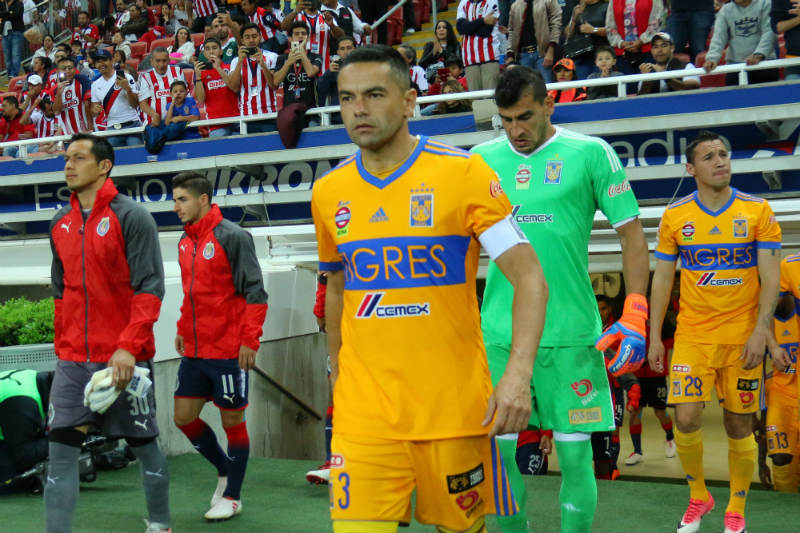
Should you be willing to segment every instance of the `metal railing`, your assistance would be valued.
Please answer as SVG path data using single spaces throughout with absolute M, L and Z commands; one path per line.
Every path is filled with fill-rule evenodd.
M 709 73 L 700 68 L 594 79 L 551 83 L 547 85 L 548 90 L 560 90 L 578 87 L 617 86 L 619 96 L 624 98 L 627 84 L 632 83 L 717 74 L 738 73 L 740 86 L 747 86 L 747 72 L 757 70 L 784 67 L 800 67 L 800 58 L 786 59 L 766 60 L 754 65 L 748 65 L 741 63 L 719 66 Z M 493 89 L 460 93 L 419 97 L 417 101 L 415 118 L 421 117 L 420 110 L 422 105 L 454 100 L 471 100 L 491 99 L 494 95 Z M 247 122 L 275 119 L 278 113 L 270 113 L 257 115 L 228 117 L 195 121 L 187 125 L 191 127 L 210 126 L 239 123 L 241 134 L 247 134 Z M 0 149 L 12 146 L 27 146 L 47 142 L 68 141 L 71 136 L 63 135 L 53 137 L 30 139 L 0 143 Z M 319 115 L 322 128 L 330 126 L 331 115 L 340 111 L 340 106 L 327 106 L 309 109 L 305 115 Z M 125 129 L 93 132 L 99 136 L 131 135 L 143 132 L 144 126 Z M 582 105 L 581 101 L 573 105 Z

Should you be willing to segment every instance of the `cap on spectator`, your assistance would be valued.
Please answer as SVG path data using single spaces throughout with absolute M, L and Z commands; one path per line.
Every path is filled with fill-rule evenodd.
M 42 78 L 38 75 L 37 74 L 33 74 L 29 76 L 27 80 L 29 85 L 38 85 L 43 83 L 43 82 Z
M 553 71 L 557 70 L 560 67 L 571 71 L 575 71 L 575 66 L 573 60 L 568 58 L 561 58 L 553 67 Z
M 651 44 L 655 43 L 656 40 L 663 40 L 668 42 L 672 44 L 674 44 L 674 42 L 670 34 L 665 32 L 658 32 L 656 33 L 655 33 L 651 40 Z
M 92 51 L 92 57 L 96 60 L 101 59 L 105 59 L 112 60 L 112 55 L 108 50 L 104 48 L 98 48 Z

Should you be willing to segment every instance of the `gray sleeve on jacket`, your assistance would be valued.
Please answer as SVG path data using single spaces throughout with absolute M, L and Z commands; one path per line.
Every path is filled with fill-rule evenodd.
M 771 1 L 764 1 L 759 17 L 759 22 L 761 34 L 759 41 L 753 53 L 762 55 L 766 59 L 775 59 L 775 50 L 777 42 L 777 36 L 772 28 L 771 21 Z
M 728 19 L 730 15 L 730 8 L 732 4 L 725 4 L 720 10 L 715 18 L 713 34 L 705 60 L 710 61 L 719 62 L 724 48 L 727 46 L 729 38 Z
M 638 379 L 636 377 L 633 373 L 627 373 L 616 377 L 617 381 L 620 385 L 625 391 L 629 391 L 633 385 L 638 383 Z M 644 364 L 648 364 L 646 360 Z
M 229 220 L 223 220 L 214 230 L 215 237 L 225 251 L 229 261 L 234 285 L 237 294 L 244 296 L 247 304 L 266 304 L 268 296 L 264 288 L 262 271 L 258 261 L 252 235 Z
M 51 290 L 52 294 L 55 299 L 61 299 L 63 295 L 64 284 L 63 280 L 64 272 L 63 264 L 57 252 L 53 238 L 54 229 L 58 229 L 60 221 L 71 209 L 69 205 L 60 209 L 51 221 L 49 229 L 49 239 L 52 253 L 51 272 Z
M 157 226 L 151 214 L 144 208 L 126 196 L 119 194 L 110 203 L 120 222 L 126 247 L 126 256 L 130 271 L 130 282 L 135 294 L 152 294 L 163 300 L 165 292 L 163 262 L 159 244 Z

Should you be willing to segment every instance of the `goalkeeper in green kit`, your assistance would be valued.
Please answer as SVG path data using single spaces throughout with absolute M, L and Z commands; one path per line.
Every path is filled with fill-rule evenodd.
M 592 466 L 591 432 L 615 430 L 612 403 L 602 350 L 612 349 L 616 354 L 606 363 L 613 376 L 636 370 L 645 359 L 646 292 L 649 273 L 648 252 L 637 203 L 617 154 L 604 140 L 555 127 L 549 120 L 555 106 L 540 75 L 524 66 L 507 70 L 499 77 L 495 97 L 506 136 L 473 147 L 499 175 L 502 187 L 513 205 L 512 216 L 537 251 L 550 290 L 543 335 L 534 365 L 532 383 L 533 409 L 529 426 L 552 429 L 563 481 L 559 495 L 562 531 L 590 531 L 597 502 L 597 489 Z M 622 318 L 601 334 L 601 323 L 588 272 L 588 247 L 594 216 L 599 207 L 619 235 L 627 293 Z M 489 267 L 481 312 L 484 340 L 494 385 L 502 375 L 509 356 L 512 328 L 511 303 L 514 289 L 493 262 Z M 508 469 L 517 502 L 525 503 L 524 485 L 518 470 Z M 506 465 L 514 465 L 514 439 L 497 437 Z M 524 513 L 513 523 L 514 517 L 501 519 L 502 528 L 527 530 Z

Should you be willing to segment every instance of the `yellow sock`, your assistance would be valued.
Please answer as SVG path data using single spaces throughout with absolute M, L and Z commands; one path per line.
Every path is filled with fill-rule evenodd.
M 772 472 L 773 483 L 776 491 L 782 492 L 797 493 L 798 491 L 798 480 L 796 466 L 793 462 L 784 466 L 773 465 Z
M 676 427 L 674 431 L 676 448 L 679 457 L 684 470 L 686 474 L 686 478 L 690 488 L 690 498 L 708 501 L 708 492 L 705 483 L 703 467 L 703 450 L 702 429 L 696 431 L 691 433 L 683 433 Z
M 730 483 L 730 499 L 726 512 L 735 512 L 744 516 L 746 498 L 755 469 L 757 445 L 754 436 L 751 434 L 742 439 L 736 439 L 728 438 L 728 451 Z

